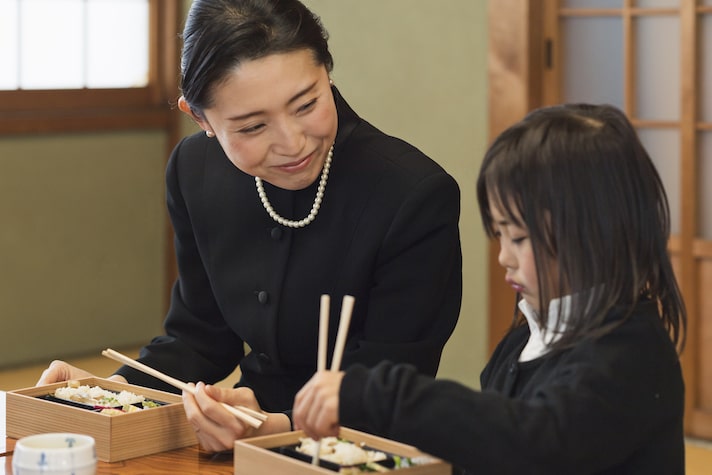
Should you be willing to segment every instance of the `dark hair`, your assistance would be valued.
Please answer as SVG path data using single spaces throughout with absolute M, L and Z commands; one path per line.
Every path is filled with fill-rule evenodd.
M 494 237 L 495 230 L 490 208 L 490 200 L 511 222 L 528 228 L 539 280 L 540 319 L 548 318 L 548 301 L 564 295 L 572 295 L 572 311 L 564 333 L 553 349 L 568 348 L 582 338 L 604 334 L 620 323 L 605 320 L 611 309 L 622 306 L 629 315 L 640 298 L 648 298 L 658 303 L 663 321 L 674 343 L 682 350 L 685 337 L 686 311 L 667 251 L 670 229 L 669 206 L 661 179 L 632 125 L 621 111 L 610 105 L 566 104 L 536 110 L 498 136 L 485 154 L 477 184 L 477 193 L 482 221 L 488 236 Z M 549 266 L 539 265 L 551 257 L 558 260 L 558 276 L 549 276 Z M 522 321 L 516 311 L 513 326 Z M 558 282 L 558 288 L 552 288 L 551 282 Z
M 260 58 L 273 54 L 287 53 L 303 49 L 312 50 L 316 64 L 324 65 L 329 73 L 333 67 L 333 59 L 328 48 L 328 35 L 317 16 L 297 0 L 193 0 L 183 32 L 183 44 L 181 64 L 181 84 L 182 94 L 194 113 L 202 115 L 204 109 L 211 106 L 213 89 L 235 68 L 243 62 Z

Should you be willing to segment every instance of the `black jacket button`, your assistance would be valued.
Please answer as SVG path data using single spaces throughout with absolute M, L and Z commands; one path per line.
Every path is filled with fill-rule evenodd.
M 268 292 L 263 290 L 258 292 L 257 296 L 259 303 L 263 304 L 263 305 L 267 303 L 269 299 L 269 295 Z
M 276 241 L 281 239 L 283 232 L 281 228 L 279 227 L 273 227 L 270 233 L 271 238 Z

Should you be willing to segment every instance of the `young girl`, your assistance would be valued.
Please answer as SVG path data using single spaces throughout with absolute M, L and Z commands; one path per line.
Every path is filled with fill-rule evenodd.
M 511 330 L 501 341 L 481 375 L 481 393 L 456 383 L 422 376 L 413 367 L 384 362 L 370 370 L 360 365 L 343 372 L 320 372 L 295 397 L 294 423 L 315 438 L 335 434 L 341 424 L 412 444 L 476 474 L 684 474 L 683 408 L 684 390 L 678 354 L 684 343 L 686 312 L 666 248 L 670 230 L 667 199 L 658 173 L 625 115 L 614 107 L 577 104 L 538 109 L 500 135 L 485 155 L 477 184 L 478 200 L 486 233 L 500 241 L 499 263 L 505 269 L 505 279 L 517 292 L 518 308 Z

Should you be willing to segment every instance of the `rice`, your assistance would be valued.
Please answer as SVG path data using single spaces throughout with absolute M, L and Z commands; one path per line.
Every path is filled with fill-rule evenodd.
M 146 397 L 123 390 L 118 393 L 104 389 L 98 386 L 81 385 L 77 387 L 60 387 L 55 390 L 54 396 L 58 398 L 90 405 L 112 407 L 121 407 L 144 402 Z
M 388 457 L 383 452 L 372 450 L 366 450 L 360 446 L 348 441 L 341 440 L 335 437 L 326 437 L 321 440 L 320 455 L 321 459 L 345 466 L 358 465 L 384 460 Z M 317 442 L 310 438 L 300 438 L 300 445 L 297 450 L 308 455 L 313 455 L 316 449 Z

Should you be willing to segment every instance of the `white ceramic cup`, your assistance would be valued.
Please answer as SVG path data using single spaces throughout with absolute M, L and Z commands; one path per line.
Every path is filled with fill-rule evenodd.
M 95 441 L 91 436 L 71 433 L 45 433 L 28 436 L 20 439 L 16 443 L 12 457 L 13 475 L 94 475 L 96 471 L 96 465 L 97 461 L 95 449 Z

